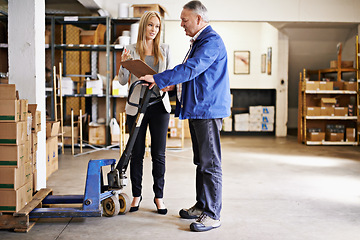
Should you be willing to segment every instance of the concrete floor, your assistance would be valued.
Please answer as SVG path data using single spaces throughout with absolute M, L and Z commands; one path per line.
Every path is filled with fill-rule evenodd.
M 189 225 L 192 221 L 179 218 L 178 212 L 181 208 L 193 206 L 195 197 L 194 182 L 195 169 L 192 163 L 191 143 L 187 141 L 183 150 L 168 150 L 165 195 L 165 203 L 169 211 L 165 216 L 157 214 L 153 200 L 151 170 L 151 162 L 149 158 L 145 158 L 143 189 L 143 199 L 138 212 L 112 217 L 77 219 L 42 219 L 27 233 L 16 233 L 4 230 L 0 231 L 0 239 L 65 239 L 88 239 L 203 239 L 290 240 L 345 240 L 360 239 L 360 146 L 307 146 L 297 143 L 296 137 L 277 138 L 273 137 L 222 136 L 223 162 L 223 196 L 222 227 L 208 232 L 198 233 L 189 231 Z M 88 159 L 119 158 L 118 151 L 111 150 L 98 152 L 73 158 L 69 153 L 71 149 L 66 149 L 66 154 L 59 157 L 59 170 L 48 179 L 48 187 L 53 189 L 54 194 L 83 194 Z M 130 185 L 124 191 L 130 195 Z

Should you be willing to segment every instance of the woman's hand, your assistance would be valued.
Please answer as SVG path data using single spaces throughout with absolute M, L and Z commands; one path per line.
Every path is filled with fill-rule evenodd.
M 121 60 L 122 62 L 130 59 L 131 58 L 130 51 L 131 50 L 124 49 L 121 56 Z
M 162 89 L 163 92 L 167 92 L 175 90 L 175 85 L 170 85 L 172 86 L 168 86 Z

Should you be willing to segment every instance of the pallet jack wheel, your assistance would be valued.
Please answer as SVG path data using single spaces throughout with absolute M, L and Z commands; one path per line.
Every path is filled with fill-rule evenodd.
M 128 195 L 124 193 L 122 193 L 118 195 L 119 197 L 120 209 L 119 214 L 124 215 L 122 214 L 126 214 L 130 209 L 131 205 L 130 199 Z
M 109 217 L 111 217 L 119 214 L 120 208 L 120 203 L 117 196 L 115 195 L 112 196 L 102 201 L 103 208 L 103 215 Z

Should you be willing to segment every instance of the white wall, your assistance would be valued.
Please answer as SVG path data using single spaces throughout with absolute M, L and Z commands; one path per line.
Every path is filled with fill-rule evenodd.
M 269 24 L 265 23 L 223 22 L 211 21 L 212 28 L 219 33 L 225 43 L 228 54 L 228 63 L 230 78 L 231 88 L 241 88 L 245 89 L 260 88 L 267 89 L 271 88 L 274 89 L 277 87 L 277 83 L 276 79 L 278 79 L 276 65 L 278 58 L 278 30 Z M 165 21 L 165 42 L 170 44 L 172 57 L 173 57 L 175 65 L 181 63 L 189 47 L 189 37 L 185 35 L 184 31 L 180 26 L 180 21 Z M 235 50 L 243 50 L 250 51 L 250 74 L 234 74 L 234 59 L 233 55 Z M 265 73 L 261 73 L 261 54 L 267 53 L 267 47 L 272 47 L 273 57 L 273 72 L 270 76 Z
M 253 23 L 235 22 L 211 21 L 211 25 L 215 31 L 219 33 L 223 40 L 227 49 L 228 57 L 228 66 L 230 81 L 230 87 L 233 89 L 276 89 L 277 93 L 276 114 L 277 117 L 276 136 L 286 136 L 287 122 L 287 79 L 288 69 L 287 71 L 288 49 L 287 38 L 274 27 L 268 23 L 252 22 Z M 184 30 L 180 26 L 180 21 L 165 21 L 165 42 L 170 44 L 172 58 L 175 65 L 181 63 L 189 47 L 189 37 L 185 36 Z M 250 74 L 234 74 L 234 51 L 241 50 L 250 51 Z M 261 55 L 267 52 L 268 47 L 272 47 L 272 74 L 261 73 Z M 281 57 L 278 55 L 281 49 Z M 284 84 L 281 84 L 281 80 L 284 80 Z M 281 59 L 281 66 L 278 65 Z
M 267 0 L 224 0 L 220 1 L 216 0 L 202 0 L 203 4 L 208 8 L 212 20 L 227 21 L 288 21 L 295 22 L 299 21 L 308 22 L 360 22 L 360 15 L 358 11 L 360 8 L 360 1 L 356 0 Z M 189 1 L 169 0 L 159 0 L 155 1 L 151 0 L 95 0 L 99 5 L 111 13 L 113 17 L 117 17 L 117 7 L 118 3 L 140 4 L 150 4 L 157 3 L 165 7 L 169 13 L 166 17 L 167 20 L 178 20 L 183 5 Z

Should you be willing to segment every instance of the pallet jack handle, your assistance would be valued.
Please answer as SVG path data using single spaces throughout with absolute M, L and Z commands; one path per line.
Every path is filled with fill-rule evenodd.
M 151 96 L 153 92 L 154 88 L 150 89 L 149 88 L 150 83 L 143 80 L 140 80 L 133 83 L 130 87 L 127 101 L 129 105 L 135 106 L 135 107 L 139 108 L 134 125 L 132 127 L 128 141 L 124 151 L 121 156 L 115 168 L 113 165 L 111 170 L 108 174 L 108 184 L 110 188 L 120 189 L 126 186 L 127 178 L 125 174 L 128 165 L 130 160 L 132 150 L 134 146 L 141 124 L 146 111 L 148 107 L 152 105 L 161 101 L 166 94 L 165 92 L 160 96 L 151 101 L 150 100 Z M 139 104 L 134 103 L 129 100 L 136 86 L 139 85 L 147 85 L 144 92 L 143 96 Z

